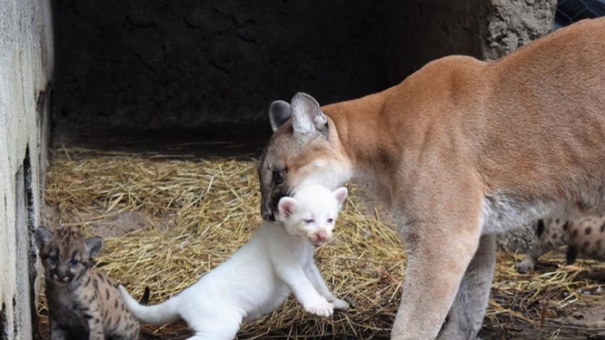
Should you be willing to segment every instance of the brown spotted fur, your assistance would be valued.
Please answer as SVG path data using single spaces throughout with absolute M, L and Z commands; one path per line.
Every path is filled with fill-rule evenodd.
M 138 322 L 126 308 L 114 282 L 106 276 L 93 270 L 93 259 L 102 247 L 102 241 L 100 237 L 86 239 L 81 231 L 72 227 L 60 227 L 53 233 L 43 227 L 39 227 L 36 231 L 36 240 L 45 273 L 45 292 L 49 310 L 51 340 L 84 339 L 96 340 L 113 339 L 138 339 L 140 326 Z
M 557 218 L 551 218 L 539 221 L 536 226 L 536 233 L 537 239 L 523 260 L 516 265 L 516 269 L 523 274 L 533 270 L 539 258 L 544 254 L 561 246 L 566 245 L 568 246 L 566 257 L 567 264 L 572 264 L 578 255 L 599 260 L 605 260 L 605 215 L 596 215 L 568 221 Z
M 451 56 L 431 62 L 394 87 L 365 97 L 321 107 L 313 97 L 302 93 L 295 95 L 290 103 L 279 101 L 271 103 L 270 118 L 274 133 L 259 164 L 263 218 L 271 219 L 279 198 L 307 184 L 315 183 L 334 188 L 351 181 L 376 194 L 392 212 L 407 250 L 407 264 L 401 301 L 391 334 L 393 339 L 471 339 L 476 337 L 483 322 L 495 265 L 495 235 L 547 217 L 560 216 L 565 219 L 605 211 L 605 18 L 581 21 L 543 37 L 499 60 L 486 63 L 469 57 Z

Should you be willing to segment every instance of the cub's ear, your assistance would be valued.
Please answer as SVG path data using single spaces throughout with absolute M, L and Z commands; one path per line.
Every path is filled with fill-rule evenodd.
M 292 107 L 291 109 L 293 129 L 298 135 L 307 135 L 319 132 L 323 134 L 327 139 L 328 133 L 328 128 L 327 119 L 321 110 L 319 103 L 311 96 L 305 93 L 297 93 L 292 99 L 291 103 Z
M 340 187 L 333 191 L 334 196 L 338 202 L 338 208 L 341 209 L 348 195 L 348 191 L 346 187 Z
M 41 250 L 43 249 L 53 235 L 51 231 L 42 226 L 39 226 L 35 231 L 35 241 L 38 249 Z
M 290 110 L 291 110 L 290 104 L 282 100 L 278 100 L 271 103 L 269 109 L 269 116 L 270 122 L 273 132 L 274 132 L 290 118 L 291 114 Z
M 101 237 L 96 236 L 88 239 L 85 242 L 87 248 L 91 259 L 96 257 L 100 251 L 103 246 L 103 241 Z
M 278 217 L 280 220 L 284 220 L 288 218 L 296 211 L 298 204 L 298 203 L 294 198 L 285 196 L 281 198 L 278 204 L 278 213 L 279 211 Z

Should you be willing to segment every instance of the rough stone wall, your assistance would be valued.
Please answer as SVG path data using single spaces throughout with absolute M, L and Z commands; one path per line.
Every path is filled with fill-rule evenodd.
M 483 1 L 484 10 L 487 20 L 481 21 L 481 55 L 482 59 L 489 60 L 497 59 L 536 39 L 549 33 L 553 28 L 557 0 L 516 0 L 512 1 L 496 0 Z
M 455 54 L 469 55 L 484 60 L 493 60 L 505 55 L 526 44 L 550 32 L 553 26 L 556 4 L 556 0 L 537 1 L 533 0 L 473 0 L 459 1 L 437 0 L 409 0 L 396 2 L 385 13 L 388 25 L 385 31 L 387 35 L 386 41 L 388 70 L 390 82 L 397 82 L 432 60 L 445 56 Z
M 35 262 L 36 256 L 32 240 L 32 231 L 39 224 L 42 201 L 48 132 L 49 105 L 48 94 L 53 62 L 53 49 L 50 0 L 1 0 L 0 5 L 0 339 L 15 339 L 26 340 L 32 338 L 32 330 L 35 326 L 35 292 L 33 281 L 36 276 Z

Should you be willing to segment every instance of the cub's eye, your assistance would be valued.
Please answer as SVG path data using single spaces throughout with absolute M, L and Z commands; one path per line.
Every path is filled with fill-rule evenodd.
M 48 259 L 51 264 L 56 265 L 58 262 L 58 257 L 57 255 L 53 255 L 48 258 Z
M 306 224 L 310 224 L 314 222 L 314 220 L 312 219 L 305 219 L 304 222 Z
M 76 259 L 71 259 L 69 263 L 70 266 L 72 267 L 76 267 L 79 263 L 80 262 Z
M 330 224 L 334 223 L 334 219 L 332 218 L 330 218 L 326 221 Z
M 283 181 L 286 170 L 284 169 L 282 170 L 273 170 L 272 173 L 272 184 L 274 185 L 278 185 L 282 183 Z

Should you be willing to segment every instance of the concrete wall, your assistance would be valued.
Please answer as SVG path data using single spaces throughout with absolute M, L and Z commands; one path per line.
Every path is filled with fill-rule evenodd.
M 50 0 L 0 0 L 0 339 L 31 339 L 35 323 L 35 297 L 33 281 L 36 275 L 35 262 L 36 257 L 32 241 L 32 231 L 39 224 L 41 212 L 49 123 L 49 93 L 53 64 L 53 43 L 51 19 Z

